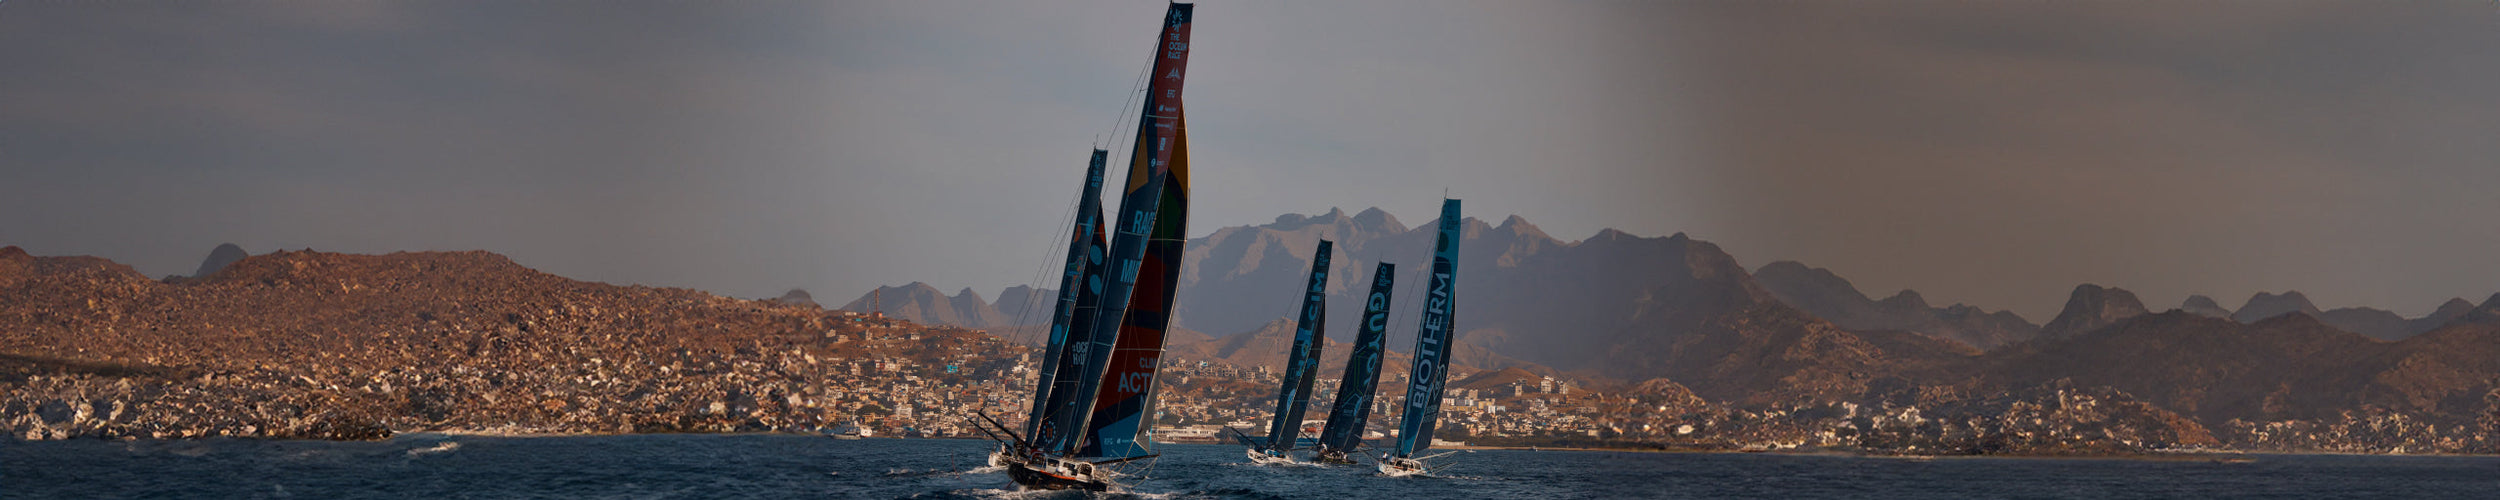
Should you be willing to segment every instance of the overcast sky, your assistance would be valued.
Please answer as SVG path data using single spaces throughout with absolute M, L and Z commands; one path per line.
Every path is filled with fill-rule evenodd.
M 1199 6 L 1188 85 L 1195 191 L 1193 235 L 1296 213 L 1381 206 L 1412 224 L 1429 220 L 1444 189 L 1487 220 L 1518 213 L 1568 241 L 1611 227 L 1652 236 L 1683 232 L 1719 243 L 1750 267 L 1787 258 L 1833 269 L 1878 296 L 1913 287 L 1938 305 L 1962 301 L 2047 321 L 2077 282 L 2131 288 L 2158 311 L 2203 292 L 2234 308 L 2254 291 L 2300 289 L 2325 306 L 2370 305 L 2418 316 L 2444 298 L 2500 292 L 2500 16 L 2491 2 L 2069 2 L 1381 3 L 1224 1 Z M 164 4 L 0 2 L 0 242 L 43 255 L 102 255 L 156 276 L 189 272 L 213 245 L 354 252 L 485 249 L 567 277 L 768 297 L 796 285 L 838 304 L 876 285 L 920 281 L 992 295 L 1042 266 L 1093 142 L 1136 119 L 1120 113 L 1158 27 L 1162 2 L 651 2 L 276 2 Z

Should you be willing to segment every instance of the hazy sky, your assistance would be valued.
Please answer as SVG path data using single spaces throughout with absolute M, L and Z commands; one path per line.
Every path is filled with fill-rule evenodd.
M 1936 303 L 1967 302 L 2046 321 L 2077 282 L 2135 289 L 2157 310 L 2204 292 L 2233 307 L 2257 290 L 2301 289 L 2326 307 L 2373 305 L 2415 316 L 2451 295 L 2478 299 L 2500 289 L 2500 19 L 2492 2 L 2069 2 L 1381 3 L 1221 1 L 1199 6 L 1188 86 L 1195 190 L 1193 235 L 1295 213 L 1380 206 L 1415 224 L 1429 219 L 1445 187 L 1479 218 L 1520 214 L 1565 240 L 1613 227 L 1649 236 L 1685 232 L 1722 245 L 1750 267 L 1785 258 L 1831 268 L 1878 296 L 1909 286 Z M 0 241 L 41 255 L 90 254 L 128 263 L 153 276 L 189 272 L 213 245 L 357 252 L 486 249 L 567 277 L 767 297 L 800 285 L 837 304 L 875 285 L 919 281 L 991 295 L 1043 265 L 1093 141 L 1136 118 L 1119 113 L 1157 30 L 1163 3 L 873 2 L 424 2 L 70 3 L 0 2 Z

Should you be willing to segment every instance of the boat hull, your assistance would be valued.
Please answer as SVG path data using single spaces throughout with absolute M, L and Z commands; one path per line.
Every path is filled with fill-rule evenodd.
M 1022 462 L 1010 462 L 1007 466 L 1010 478 L 1027 489 L 1058 490 L 1106 491 L 1110 488 L 1108 482 L 1066 476 L 1035 469 Z
M 1392 458 L 1378 462 L 1377 467 L 1380 474 L 1384 476 L 1396 477 L 1425 476 L 1429 474 L 1429 468 L 1418 460 L 1402 458 Z

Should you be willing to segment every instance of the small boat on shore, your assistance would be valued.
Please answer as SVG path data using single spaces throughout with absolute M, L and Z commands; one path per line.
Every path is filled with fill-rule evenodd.
M 827 433 L 826 435 L 835 439 L 844 440 L 858 440 L 869 436 L 874 432 L 867 429 L 856 420 L 838 427 Z

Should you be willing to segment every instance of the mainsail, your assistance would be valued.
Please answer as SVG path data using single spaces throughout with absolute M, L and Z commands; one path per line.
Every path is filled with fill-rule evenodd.
M 1039 439 L 1055 383 L 1054 377 L 1065 362 L 1070 331 L 1091 332 L 1090 325 L 1071 325 L 1084 290 L 1098 290 L 1102 281 L 1102 266 L 1105 234 L 1101 222 L 1100 192 L 1107 160 L 1107 150 L 1095 149 L 1092 153 L 1077 209 L 1075 222 L 1066 254 L 1065 269 L 1058 290 L 1058 298 L 1043 355 L 1037 364 L 1037 383 L 1030 414 L 1024 426 L 1024 435 Z
M 1149 455 L 1153 392 L 1178 276 L 1188 208 L 1187 146 L 1182 91 L 1190 36 L 1192 4 L 1172 4 L 1168 11 L 1141 114 L 1129 175 L 1111 245 L 1111 283 L 1106 290 L 1096 328 L 1091 355 L 1103 360 L 1098 377 L 1089 377 L 1079 394 L 1092 394 L 1090 406 L 1077 421 L 1086 423 L 1075 456 L 1124 458 Z
M 1371 290 L 1366 299 L 1364 312 L 1327 422 L 1319 438 L 1318 446 L 1325 450 L 1348 451 L 1358 447 L 1374 400 L 1381 368 L 1388 311 L 1391 299 L 1395 265 L 1383 262 L 1378 264 Z
M 1333 242 L 1323 239 L 1318 243 L 1308 284 L 1304 289 L 1306 295 L 1297 324 L 1294 340 L 1285 366 L 1274 420 L 1270 427 L 1266 449 L 1279 452 L 1294 448 L 1310 399 L 1310 392 L 1318 370 L 1319 359 L 1324 343 L 1325 306 L 1327 278 L 1333 251 Z
M 1404 458 L 1429 447 L 1442 400 L 1453 324 L 1456 263 L 1462 228 L 1460 218 L 1460 200 L 1444 200 L 1421 321 L 1405 402 L 1406 409 L 1400 424 L 1395 457 Z
M 1105 467 L 1152 458 L 1149 416 L 1153 415 L 1155 381 L 1178 274 L 1188 203 L 1187 149 L 1181 97 L 1193 6 L 1172 3 L 1154 47 L 1154 61 L 1115 225 L 1104 226 L 1100 195 L 1108 152 L 1094 150 L 1054 314 L 1024 435 L 977 410 L 975 427 L 1001 443 L 989 458 L 991 464 L 1004 467 L 1012 480 L 1028 488 L 1104 491 L 1117 487 L 1114 478 L 1128 474 Z

